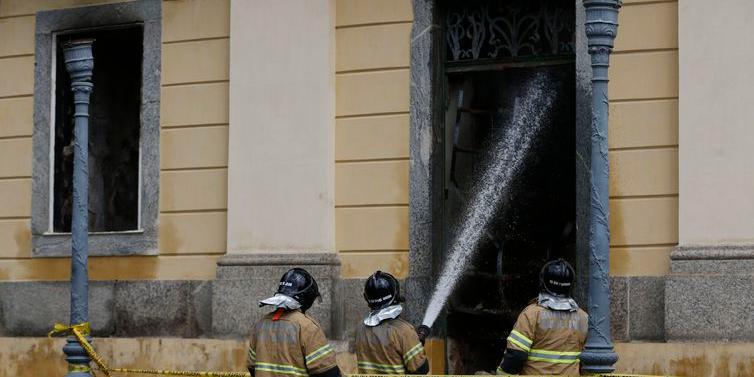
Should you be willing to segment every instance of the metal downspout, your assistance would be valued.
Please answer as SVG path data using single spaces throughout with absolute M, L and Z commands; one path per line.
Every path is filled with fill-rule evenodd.
M 612 344 L 610 320 L 609 233 L 609 203 L 608 124 L 608 78 L 609 58 L 617 31 L 618 11 L 622 4 L 621 0 L 583 0 L 586 16 L 585 29 L 592 70 L 592 114 L 590 187 L 591 193 L 589 243 L 589 280 L 588 297 L 589 330 L 585 348 L 581 355 L 582 369 L 590 373 L 611 373 L 618 358 Z
M 90 95 L 93 88 L 91 81 L 94 63 L 92 49 L 93 39 L 72 41 L 64 46 L 64 58 L 67 70 L 71 78 L 71 89 L 74 95 L 75 114 L 74 139 L 73 196 L 73 206 L 71 231 L 72 239 L 70 325 L 88 323 L 88 150 L 88 128 Z M 74 337 L 69 337 L 64 349 L 69 366 L 67 377 L 91 377 L 88 355 Z

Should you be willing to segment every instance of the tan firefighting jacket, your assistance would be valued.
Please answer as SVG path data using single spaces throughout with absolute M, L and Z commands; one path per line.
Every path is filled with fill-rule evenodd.
M 379 325 L 371 327 L 365 325 L 357 329 L 355 345 L 359 374 L 403 374 L 416 372 L 427 360 L 426 354 L 415 330 L 412 325 L 400 318 L 383 320 Z
M 507 347 L 527 352 L 528 356 L 521 372 L 522 375 L 580 375 L 580 362 L 579 357 L 585 343 L 588 329 L 588 316 L 581 308 L 574 311 L 558 311 L 545 308 L 535 303 L 526 307 L 519 316 L 507 340 Z
M 275 377 L 305 376 L 322 373 L 336 366 L 336 360 L 334 348 L 329 344 L 319 324 L 311 317 L 298 310 L 289 310 L 276 314 L 277 311 L 268 314 L 258 321 L 252 329 L 250 336 L 250 344 L 248 352 L 248 368 L 254 368 L 256 377 Z

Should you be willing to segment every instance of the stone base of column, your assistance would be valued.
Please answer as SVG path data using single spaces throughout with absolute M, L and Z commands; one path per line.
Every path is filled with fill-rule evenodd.
M 218 261 L 216 280 L 213 283 L 212 306 L 212 332 L 215 337 L 246 337 L 251 327 L 261 316 L 270 311 L 270 308 L 260 308 L 257 302 L 271 296 L 276 292 L 280 278 L 289 268 L 300 267 L 305 269 L 316 278 L 322 298 L 321 302 L 316 301 L 308 312 L 320 322 L 326 334 L 331 335 L 333 327 L 333 299 L 340 273 L 340 260 L 335 252 L 282 252 L 276 253 L 231 254 L 225 256 Z
M 676 248 L 671 254 L 671 273 L 666 282 L 665 323 L 667 341 L 754 341 L 754 323 L 751 310 L 754 304 L 754 245 L 723 245 L 705 246 L 685 245 Z

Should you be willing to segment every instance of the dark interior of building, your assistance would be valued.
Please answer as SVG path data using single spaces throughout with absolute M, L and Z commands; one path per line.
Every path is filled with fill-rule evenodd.
M 74 103 L 70 85 L 70 79 L 63 61 L 63 47 L 66 41 L 85 38 L 94 38 L 93 53 L 95 62 L 92 80 L 95 88 L 90 97 L 89 150 L 89 231 L 121 231 L 138 229 L 139 169 L 139 139 L 141 120 L 141 80 L 143 44 L 143 28 L 139 25 L 129 25 L 122 27 L 81 31 L 59 34 L 56 46 L 54 164 L 53 227 L 55 232 L 70 232 L 71 222 L 73 155 Z

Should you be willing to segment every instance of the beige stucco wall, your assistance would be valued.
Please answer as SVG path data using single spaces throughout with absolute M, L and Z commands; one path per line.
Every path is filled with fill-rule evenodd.
M 231 4 L 230 121 L 228 211 L 228 253 L 334 251 L 334 112 L 335 100 L 334 77 L 334 30 L 335 0 L 304 0 L 283 2 L 275 0 L 233 0 Z
M 412 12 L 410 0 L 337 0 L 335 33 L 336 37 L 335 196 L 336 247 L 340 254 L 342 265 L 342 276 L 347 278 L 366 277 L 377 269 L 391 272 L 400 277 L 406 277 L 408 270 L 408 185 L 409 119 L 409 46 Z
M 610 101 L 609 142 L 610 174 L 610 212 L 611 254 L 610 273 L 614 276 L 662 276 L 669 272 L 669 253 L 678 241 L 678 3 L 674 1 L 653 1 L 632 0 L 624 2 L 619 14 L 619 27 L 614 52 L 611 58 L 609 93 Z
M 642 374 L 693 377 L 745 377 L 754 375 L 754 344 L 750 343 L 640 343 L 615 343 L 615 350 L 619 355 L 619 359 L 616 365 L 616 372 L 631 374 Z
M 754 14 L 754 2 L 743 0 L 730 0 L 722 2 L 712 2 L 700 0 L 684 0 L 680 8 L 679 40 L 682 48 L 680 56 L 681 97 L 679 118 L 682 126 L 680 130 L 680 240 L 682 244 L 754 244 L 754 160 L 752 153 L 754 146 L 754 113 L 752 87 L 754 83 L 754 73 L 746 66 L 754 57 L 754 50 L 747 44 L 741 45 L 739 38 L 748 38 L 754 31 L 749 15 Z
M 160 253 L 159 257 L 91 258 L 91 275 L 92 279 L 205 279 L 214 277 L 216 258 L 225 252 L 227 179 L 229 47 L 229 0 L 194 0 L 190 1 L 167 1 L 163 3 L 163 29 L 161 114 Z M 0 280 L 66 280 L 70 269 L 67 259 L 31 259 L 29 220 L 30 216 L 32 153 L 31 147 L 34 76 L 34 13 L 43 10 L 109 2 L 88 0 L 2 0 L 0 4 L 0 138 Z
M 343 277 L 363 277 L 378 267 L 405 277 L 408 257 L 408 167 L 409 41 L 412 16 L 410 0 L 336 0 L 335 5 L 335 82 L 334 129 L 322 131 L 318 136 L 334 133 L 334 236 L 334 248 L 340 252 Z M 240 198 L 265 198 L 271 185 L 250 185 L 247 179 L 227 187 L 230 5 L 228 0 L 165 1 L 163 21 L 163 88 L 162 93 L 160 257 L 128 257 L 129 270 L 120 268 L 108 258 L 93 258 L 92 264 L 99 267 L 95 277 L 106 278 L 110 272 L 121 278 L 152 278 L 213 277 L 215 258 L 229 249 L 250 250 L 245 241 L 227 248 L 225 235 L 245 235 L 243 221 L 236 232 L 226 230 L 227 192 L 237 190 Z M 610 124 L 612 275 L 665 275 L 669 251 L 678 241 L 678 70 L 677 3 L 673 1 L 654 2 L 626 1 L 619 16 L 621 24 L 611 67 L 611 120 Z M 0 97 L 0 226 L 0 279 L 64 279 L 67 275 L 66 261 L 57 259 L 31 260 L 29 236 L 33 65 L 33 11 L 82 4 L 93 1 L 14 1 L 0 3 L 0 73 L 3 84 Z M 278 240 L 292 233 L 281 231 L 268 216 L 256 216 L 265 236 Z M 327 168 L 322 175 L 309 177 L 322 191 L 327 202 Z M 324 113 L 328 106 L 325 102 L 300 113 Z M 326 234 L 309 222 L 305 233 Z M 270 148 L 276 159 L 288 148 Z M 187 263 L 198 266 L 196 270 L 175 269 Z M 279 216 L 270 205 L 260 213 Z M 258 112 L 255 116 L 276 116 L 270 112 Z M 235 140 L 256 140 L 241 136 Z
M 245 342 L 229 340 L 150 338 L 97 338 L 93 340 L 97 351 L 110 367 L 133 368 L 228 371 L 244 372 L 246 357 Z M 62 351 L 65 342 L 65 338 L 0 338 L 0 376 L 29 377 L 52 376 L 64 376 L 68 370 Z

